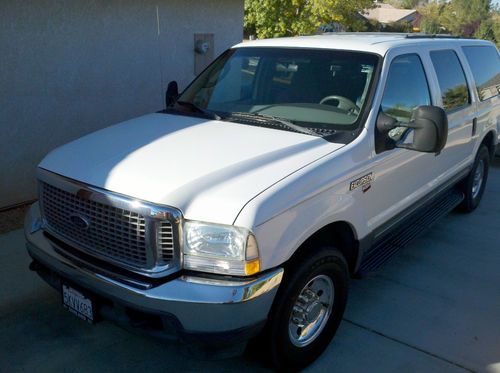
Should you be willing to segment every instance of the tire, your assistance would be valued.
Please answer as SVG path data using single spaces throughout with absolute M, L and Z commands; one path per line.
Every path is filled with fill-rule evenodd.
M 329 247 L 321 247 L 311 256 L 297 260 L 285 269 L 285 275 L 273 305 L 263 336 L 263 341 L 267 347 L 266 350 L 273 366 L 279 371 L 298 371 L 314 361 L 325 349 L 332 339 L 342 319 L 347 300 L 349 281 L 349 275 L 348 266 L 344 257 L 337 249 Z M 314 326 L 307 334 L 300 325 L 308 325 L 308 317 L 315 321 L 309 323 Z M 330 298 L 328 296 L 328 289 L 332 285 Z M 324 304 L 331 304 L 330 313 L 328 307 Z
M 474 162 L 473 167 L 466 179 L 462 182 L 461 187 L 465 197 L 460 206 L 460 210 L 467 213 L 474 211 L 478 206 L 484 193 L 489 171 L 490 155 L 488 148 L 483 143 L 479 149 Z

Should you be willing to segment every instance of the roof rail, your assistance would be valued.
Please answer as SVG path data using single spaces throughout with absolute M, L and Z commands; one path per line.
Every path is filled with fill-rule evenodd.
M 340 32 L 334 31 L 327 31 L 329 32 L 324 32 L 321 34 L 326 35 L 351 35 L 372 36 L 394 36 L 405 37 L 406 33 L 388 32 L 348 32 L 338 31 Z
M 406 34 L 405 38 L 412 39 L 420 39 L 418 38 L 427 39 L 459 39 L 462 37 L 449 34 L 434 34 L 414 33 L 409 33 L 411 34 Z
M 322 35 L 351 35 L 374 36 L 391 36 L 412 39 L 461 39 L 462 37 L 449 34 L 435 34 L 417 33 L 383 32 L 323 32 Z

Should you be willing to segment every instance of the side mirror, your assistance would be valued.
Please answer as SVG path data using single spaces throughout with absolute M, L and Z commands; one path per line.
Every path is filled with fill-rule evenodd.
M 176 101 L 179 95 L 178 89 L 178 85 L 176 81 L 171 81 L 168 85 L 165 96 L 165 103 L 167 108 L 173 105 Z
M 442 108 L 433 106 L 420 106 L 413 111 L 413 118 L 409 123 L 399 122 L 395 119 L 381 112 L 377 120 L 377 129 L 381 132 L 385 134 L 391 130 L 398 127 L 403 127 L 413 129 L 413 141 L 410 143 L 399 142 L 394 145 L 397 147 L 421 152 L 434 153 L 439 153 L 446 145 L 448 133 L 448 122 L 446 113 Z

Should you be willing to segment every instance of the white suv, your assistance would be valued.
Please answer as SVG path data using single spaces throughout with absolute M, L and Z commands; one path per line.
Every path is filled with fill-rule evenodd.
M 103 129 L 54 150 L 38 166 L 39 202 L 32 206 L 25 225 L 28 252 L 34 260 L 30 267 L 61 292 L 64 306 L 84 320 L 110 319 L 159 334 L 174 334 L 181 339 L 210 342 L 210 348 L 257 338 L 277 369 L 300 369 L 317 357 L 335 334 L 346 305 L 350 276 L 375 269 L 403 245 L 439 217 L 459 205 L 465 211 L 473 211 L 481 200 L 488 174 L 488 166 L 498 140 L 497 126 L 500 115 L 500 58 L 494 45 L 485 41 L 393 34 L 341 34 L 254 41 L 238 45 L 223 53 L 179 96 L 174 82 L 168 86 L 167 109 Z

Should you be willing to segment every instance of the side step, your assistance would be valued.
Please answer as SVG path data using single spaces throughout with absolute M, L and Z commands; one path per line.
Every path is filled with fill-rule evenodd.
M 440 196 L 431 202 L 425 207 L 402 221 L 399 226 L 385 236 L 375 244 L 364 259 L 359 270 L 359 275 L 364 275 L 377 270 L 381 267 L 412 240 L 424 232 L 442 217 L 446 215 L 450 212 L 464 200 L 464 194 L 456 189 L 451 189 Z

